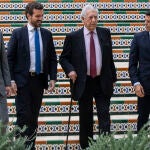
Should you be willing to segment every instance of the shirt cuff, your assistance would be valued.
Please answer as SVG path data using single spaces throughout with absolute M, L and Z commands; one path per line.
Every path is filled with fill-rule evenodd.
M 15 83 L 15 80 L 11 80 L 11 83 Z
M 137 82 L 133 84 L 135 85 L 133 86 L 140 85 L 140 82 Z

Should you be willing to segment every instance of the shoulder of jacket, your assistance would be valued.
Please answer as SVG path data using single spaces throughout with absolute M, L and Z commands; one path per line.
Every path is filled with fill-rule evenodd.
M 82 34 L 83 30 L 81 29 L 77 29 L 79 30 L 73 31 L 67 34 L 69 36 L 77 36 L 81 34 Z
M 52 32 L 45 28 L 41 28 L 43 27 L 40 28 L 41 32 L 44 32 L 44 34 L 51 35 L 52 35 Z
M 103 27 L 97 27 L 96 30 L 98 30 L 106 32 L 110 32 L 110 29 Z
M 24 27 L 18 27 L 20 28 L 16 28 L 12 31 L 15 32 L 19 32 L 25 29 Z
M 134 36 L 136 37 L 143 36 L 144 35 L 146 31 L 142 31 L 142 32 L 135 33 Z
M 41 26 L 40 30 L 48 33 L 53 33 L 51 31 L 45 28 L 42 28 Z

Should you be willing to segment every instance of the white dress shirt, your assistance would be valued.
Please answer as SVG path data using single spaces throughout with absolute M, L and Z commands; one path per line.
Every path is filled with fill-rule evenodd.
M 35 32 L 34 31 L 34 27 L 29 23 L 27 24 L 28 32 L 29 40 L 29 44 L 30 58 L 30 67 L 29 71 L 31 72 L 35 72 L 35 47 L 34 38 L 35 40 L 34 36 Z M 41 72 L 43 72 L 43 62 L 42 64 L 43 60 L 43 44 L 41 35 L 40 28 L 37 28 L 39 35 L 40 45 L 40 49 L 41 63 Z
M 96 30 L 96 28 L 93 32 L 93 37 L 95 45 L 96 57 L 96 62 L 97 76 L 100 75 L 102 64 L 102 58 L 101 49 L 98 37 Z M 87 75 L 90 75 L 90 35 L 91 37 L 90 32 L 84 25 L 84 34 L 85 44 L 86 52 L 87 68 Z

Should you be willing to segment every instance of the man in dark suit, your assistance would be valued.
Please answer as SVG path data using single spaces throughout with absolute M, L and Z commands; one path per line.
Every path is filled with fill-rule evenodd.
M 130 50 L 129 65 L 129 72 L 132 84 L 134 86 L 135 92 L 138 97 L 138 115 L 137 130 L 139 131 L 148 120 L 150 111 L 150 11 L 147 11 L 145 17 L 145 23 L 146 31 L 143 31 L 135 34 L 131 44 Z
M 11 94 L 11 84 L 10 80 L 11 81 L 9 69 L 8 64 L 6 53 L 4 45 L 3 36 L 1 30 L 0 33 L 0 121 L 2 124 L 1 130 L 0 128 L 2 134 L 5 134 L 6 132 L 6 127 L 8 123 L 9 119 L 8 115 L 7 102 L 7 96 L 10 96 Z
M 110 101 L 113 91 L 113 84 L 116 80 L 116 72 L 113 60 L 112 51 L 112 47 L 110 31 L 105 28 L 97 27 L 98 17 L 98 10 L 90 5 L 86 5 L 82 10 L 81 14 L 82 20 L 84 24 L 84 27 L 78 30 L 67 35 L 64 44 L 63 51 L 60 57 L 60 63 L 66 74 L 70 79 L 70 83 L 73 99 L 79 102 L 79 109 L 80 131 L 80 144 L 82 149 L 88 148 L 88 139 L 89 137 L 93 138 L 93 96 L 95 99 L 99 123 L 99 127 L 100 133 L 110 133 L 110 116 L 109 111 Z
M 52 33 L 45 29 L 40 27 L 42 23 L 43 15 L 43 5 L 37 2 L 30 2 L 26 7 L 25 13 L 28 21 L 28 25 L 14 30 L 10 39 L 8 47 L 8 60 L 10 69 L 11 77 L 13 85 L 14 93 L 17 92 L 16 99 L 15 99 L 17 115 L 17 125 L 22 128 L 26 124 L 27 128 L 25 132 L 21 133 L 21 136 L 27 136 L 26 147 L 32 143 L 32 149 L 35 149 L 35 136 L 37 131 L 39 111 L 41 106 L 43 94 L 44 89 L 48 89 L 51 91 L 54 89 L 55 85 L 57 69 L 57 62 L 55 50 L 53 43 Z M 50 77 L 49 87 L 48 85 L 48 74 Z

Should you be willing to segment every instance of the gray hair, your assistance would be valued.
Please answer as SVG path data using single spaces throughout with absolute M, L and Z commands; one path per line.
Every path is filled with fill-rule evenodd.
M 89 4 L 87 5 L 86 5 L 82 8 L 81 17 L 85 18 L 87 11 L 92 10 L 93 12 L 93 10 L 97 12 L 98 15 L 98 9 Z

